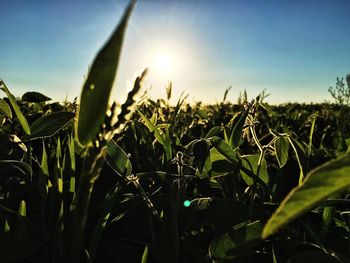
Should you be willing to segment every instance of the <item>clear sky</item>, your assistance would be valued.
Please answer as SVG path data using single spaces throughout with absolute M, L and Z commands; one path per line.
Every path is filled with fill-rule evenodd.
M 135 77 L 146 67 L 151 67 L 145 86 L 145 90 L 152 86 L 151 93 L 154 97 L 165 97 L 165 86 L 168 80 L 173 80 L 174 100 L 183 91 L 190 94 L 189 99 L 193 101 L 203 101 L 211 103 L 221 100 L 227 87 L 232 86 L 228 99 L 235 101 L 240 91 L 246 89 L 249 96 L 254 97 L 265 88 L 270 95 L 267 100 L 272 103 L 295 102 L 321 102 L 331 99 L 327 89 L 335 84 L 336 77 L 344 77 L 350 73 L 350 0 L 296 0 L 292 1 L 270 0 L 167 0 L 139 0 L 130 21 L 113 96 L 120 101 L 130 87 Z M 27 91 L 39 91 L 57 100 L 63 100 L 67 95 L 70 100 L 80 94 L 84 76 L 97 51 L 102 45 L 118 22 L 128 1 L 106 0 L 54 0 L 0 0 L 0 76 L 16 96 L 20 96 Z

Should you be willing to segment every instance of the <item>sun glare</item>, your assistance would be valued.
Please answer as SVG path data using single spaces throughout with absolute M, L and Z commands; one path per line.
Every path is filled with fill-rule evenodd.
M 161 72 L 165 71 L 169 71 L 172 65 L 172 61 L 170 56 L 168 54 L 164 53 L 159 53 L 159 54 L 155 56 L 154 62 L 154 66 L 157 71 L 161 71 Z

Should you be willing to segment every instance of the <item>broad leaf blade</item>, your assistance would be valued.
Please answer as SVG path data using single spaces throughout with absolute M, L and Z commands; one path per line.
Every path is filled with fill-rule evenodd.
M 0 85 L 2 84 L 2 88 L 5 93 L 6 93 L 12 107 L 24 131 L 27 135 L 30 135 L 31 131 L 30 130 L 29 125 L 26 119 L 22 113 L 18 105 L 14 96 L 12 95 L 3 81 L 2 82 L 1 80 Z
M 34 140 L 34 139 L 50 137 L 54 135 L 65 126 L 74 118 L 75 114 L 71 112 L 55 112 L 48 115 L 41 117 L 34 122 L 30 127 L 32 133 L 29 137 L 30 140 Z
M 109 98 L 114 81 L 120 57 L 124 36 L 129 18 L 131 14 L 135 1 L 132 0 L 125 12 L 121 21 L 110 38 L 98 53 L 92 65 L 82 90 L 77 129 L 78 140 L 82 145 L 87 146 L 92 142 L 98 132 L 100 127 L 104 120 L 108 104 Z
M 286 164 L 288 160 L 288 156 L 290 145 L 289 140 L 284 137 L 279 137 L 275 142 L 276 159 L 277 159 L 280 168 L 281 168 Z
M 107 155 L 106 159 L 111 168 L 121 176 L 128 176 L 131 174 L 132 170 L 132 166 L 128 155 L 124 152 L 122 148 L 120 148 L 114 140 L 110 140 L 107 147 Z
M 241 258 L 247 257 L 257 244 L 258 245 L 261 241 L 261 234 L 263 227 L 262 223 L 259 221 L 257 221 L 252 223 L 238 227 L 230 232 L 220 236 L 216 237 L 211 243 L 209 249 L 209 253 L 214 263 L 233 262 L 243 262 Z
M 194 143 L 192 151 L 193 151 L 194 157 L 194 162 L 199 170 L 200 173 L 202 173 L 204 166 L 208 158 L 210 158 L 210 149 L 207 141 L 205 140 L 199 140 Z
M 7 116 L 11 119 L 12 117 L 12 112 L 10 107 L 5 100 L 1 99 L 0 100 L 0 113 L 2 113 Z
M 222 139 L 218 137 L 215 136 L 210 138 L 210 141 L 213 146 L 214 147 L 216 148 L 218 152 L 222 154 L 225 158 L 233 164 L 237 164 L 238 162 L 235 151 L 231 148 L 229 144 L 228 144 Z
M 338 159 L 331 161 L 311 171 L 302 184 L 291 191 L 283 201 L 279 207 L 268 221 L 264 228 L 263 235 L 263 239 L 275 233 L 282 227 L 303 214 L 325 199 L 329 196 L 350 187 L 350 156 L 348 154 Z
M 247 174 L 246 172 L 242 170 L 241 173 L 242 177 L 246 184 L 250 186 L 254 183 L 254 179 L 248 174 L 253 174 L 260 178 L 266 185 L 269 181 L 269 177 L 267 168 L 267 164 L 265 158 L 263 158 L 263 159 L 259 169 L 258 166 L 259 156 L 260 155 L 257 154 L 253 155 L 247 155 L 242 158 L 242 167 L 245 168 L 251 172 L 251 173 Z M 259 175 L 257 174 L 258 172 L 259 170 Z
M 24 101 L 33 102 L 43 102 L 51 100 L 52 99 L 38 92 L 27 92 L 22 96 L 22 100 Z

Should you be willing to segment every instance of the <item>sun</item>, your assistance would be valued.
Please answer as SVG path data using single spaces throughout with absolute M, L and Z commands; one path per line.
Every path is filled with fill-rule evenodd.
M 154 56 L 153 63 L 153 68 L 159 72 L 167 72 L 171 71 L 172 65 L 173 67 L 174 60 L 170 54 L 165 52 L 159 52 Z

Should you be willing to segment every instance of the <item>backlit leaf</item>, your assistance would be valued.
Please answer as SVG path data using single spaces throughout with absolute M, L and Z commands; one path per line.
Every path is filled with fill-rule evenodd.
M 285 165 L 288 160 L 288 154 L 290 146 L 289 140 L 284 137 L 279 137 L 275 142 L 276 159 L 277 159 L 280 168 L 281 168 Z
M 2 90 L 6 93 L 12 107 L 24 131 L 27 135 L 30 135 L 31 132 L 27 120 L 22 113 L 17 103 L 15 98 L 10 92 L 4 82 L 2 80 Z
M 120 148 L 114 140 L 110 140 L 107 147 L 107 156 L 106 158 L 107 162 L 115 172 L 116 172 L 121 176 L 128 176 L 131 174 L 132 170 L 132 166 L 128 155 L 124 152 L 122 148 Z
M 273 234 L 294 219 L 300 216 L 314 207 L 320 202 L 330 196 L 349 187 L 350 187 L 350 155 L 347 154 L 336 160 L 333 160 L 321 166 L 310 172 L 301 185 L 293 189 L 287 196 L 272 216 L 268 221 L 264 228 L 263 235 L 263 239 Z
M 63 112 L 55 112 L 45 116 L 41 117 L 34 122 L 30 127 L 32 133 L 29 137 L 30 140 L 34 140 L 34 139 L 50 137 L 54 135 L 65 126 L 74 118 L 75 114 L 71 112 L 65 112 L 61 111 Z
M 252 173 L 257 176 L 266 184 L 267 184 L 269 179 L 266 160 L 263 157 L 259 170 L 259 175 L 257 174 L 258 172 L 258 166 L 259 156 L 260 155 L 257 154 L 253 155 L 247 155 L 242 158 L 242 166 L 247 169 Z M 240 171 L 243 179 L 246 183 L 247 185 L 251 185 L 254 183 L 254 179 L 250 176 L 244 171 Z
M 10 107 L 5 100 L 1 99 L 0 100 L 0 113 L 1 113 L 9 117 L 10 118 L 12 118 L 12 112 Z
M 228 144 L 222 139 L 218 137 L 215 136 L 210 138 L 210 141 L 213 146 L 214 147 L 216 148 L 218 152 L 222 154 L 227 160 L 234 164 L 237 164 L 238 162 L 235 151 L 231 148 L 229 144 Z
M 121 21 L 109 39 L 98 53 L 94 60 L 82 90 L 79 109 L 77 130 L 78 140 L 82 145 L 87 146 L 92 142 L 104 120 L 108 105 L 109 98 L 117 70 L 123 42 L 124 36 L 129 18 L 131 14 L 135 1 L 132 1 L 125 12 Z

